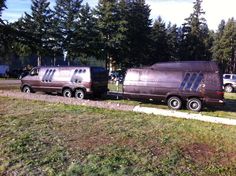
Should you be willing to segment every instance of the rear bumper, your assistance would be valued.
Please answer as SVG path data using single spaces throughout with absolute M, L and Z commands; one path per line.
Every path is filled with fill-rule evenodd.
M 206 98 L 208 99 L 204 99 L 204 102 L 207 104 L 212 105 L 221 106 L 225 105 L 225 100 L 223 99 L 216 99 Z

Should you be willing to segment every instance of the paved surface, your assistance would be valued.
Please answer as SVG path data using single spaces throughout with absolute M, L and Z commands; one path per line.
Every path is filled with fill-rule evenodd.
M 159 115 L 163 116 L 174 117 L 178 118 L 191 119 L 207 122 L 223 124 L 228 125 L 236 125 L 236 119 L 223 118 L 208 116 L 203 115 L 199 114 L 195 114 L 177 111 L 160 109 L 156 108 L 152 108 L 136 106 L 113 103 L 105 101 L 99 100 L 101 101 L 91 100 L 78 100 L 74 98 L 65 98 L 61 96 L 56 96 L 41 94 L 27 94 L 19 92 L 0 90 L 0 96 L 16 98 L 22 99 L 35 100 L 49 102 L 55 103 L 59 103 L 75 105 L 80 105 L 108 109 L 115 110 L 130 111 L 142 113 Z

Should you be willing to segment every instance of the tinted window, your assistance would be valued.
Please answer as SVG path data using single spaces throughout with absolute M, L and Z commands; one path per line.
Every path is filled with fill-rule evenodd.
M 190 78 L 190 80 L 189 80 L 185 89 L 190 89 L 192 87 L 193 83 L 196 78 L 197 74 L 195 73 L 193 73 Z
M 197 78 L 192 87 L 192 90 L 196 91 L 198 88 L 200 84 L 203 79 L 203 74 L 201 73 L 199 74 L 198 74 Z
M 230 75 L 224 75 L 225 80 L 226 79 L 230 79 Z
M 233 75 L 232 79 L 236 80 L 236 75 Z
M 99 67 L 92 67 L 91 70 L 91 79 L 95 81 L 104 81 L 108 80 L 108 73 L 105 68 Z

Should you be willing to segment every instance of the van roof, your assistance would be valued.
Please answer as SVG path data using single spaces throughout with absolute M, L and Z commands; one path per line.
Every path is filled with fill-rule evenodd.
M 56 68 L 54 69 L 58 68 L 56 69 L 65 68 L 71 69 L 80 68 L 102 68 L 106 69 L 104 67 L 94 66 L 38 66 L 33 68 L 42 68 L 47 69 L 48 68 L 53 69 Z
M 219 68 L 217 63 L 213 61 L 180 61 L 176 62 L 173 62 L 157 63 L 149 67 L 145 67 L 148 68 L 159 70 L 176 70 L 193 71 L 201 71 L 210 72 L 219 71 Z

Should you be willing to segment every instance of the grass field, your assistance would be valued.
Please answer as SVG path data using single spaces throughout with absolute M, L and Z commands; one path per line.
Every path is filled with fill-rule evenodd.
M 7 98 L 0 97 L 0 175 L 215 175 L 236 175 L 236 127 L 206 123 L 190 120 L 186 120 L 133 113 L 129 112 L 112 111 L 108 110 L 78 106 L 73 106 Z

